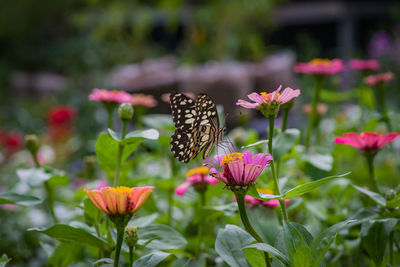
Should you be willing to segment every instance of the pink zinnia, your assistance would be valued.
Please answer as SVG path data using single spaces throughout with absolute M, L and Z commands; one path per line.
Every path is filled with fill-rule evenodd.
M 335 59 L 331 60 L 327 59 L 322 59 L 316 58 L 318 59 L 314 59 L 309 62 L 300 62 L 295 64 L 294 70 L 295 72 L 300 73 L 319 75 L 332 75 L 342 71 L 344 68 L 342 61 L 339 59 Z
M 117 187 L 104 187 L 100 189 L 90 190 L 86 189 L 84 190 L 94 205 L 101 211 L 109 215 L 121 215 L 132 214 L 140 208 L 154 188 L 153 186 L 137 187 L 133 187 L 131 188 L 123 186 Z
M 131 101 L 132 97 L 129 93 L 123 91 L 113 90 L 99 89 L 95 88 L 89 96 L 89 100 L 94 101 L 110 102 L 121 103 L 128 103 Z
M 245 151 L 247 152 L 241 153 L 236 152 L 229 154 L 223 154 L 215 156 L 215 159 L 222 168 L 222 174 L 215 168 L 210 169 L 210 174 L 223 182 L 229 187 L 242 186 L 250 186 L 254 184 L 257 177 L 258 177 L 265 167 L 269 165 L 268 163 L 273 160 L 272 156 L 268 154 L 260 153 L 253 156 L 250 151 Z
M 375 70 L 379 69 L 380 65 L 378 61 L 376 60 L 367 60 L 353 59 L 351 60 L 350 61 L 350 66 L 352 69 L 363 70 Z
M 243 100 L 239 99 L 236 104 L 236 105 L 241 106 L 245 108 L 253 108 L 259 109 L 264 105 L 269 105 L 273 103 L 276 103 L 283 104 L 287 102 L 300 95 L 300 90 L 298 89 L 294 90 L 288 87 L 282 92 L 282 94 L 279 93 L 282 87 L 281 85 L 279 88 L 271 93 L 261 92 L 260 94 L 256 93 L 252 93 L 248 95 L 248 98 L 255 102 L 250 102 Z
M 384 73 L 373 75 L 372 75 L 365 77 L 364 81 L 367 85 L 372 86 L 376 85 L 380 83 L 385 83 L 394 79 L 394 74 L 391 72 L 386 72 L 388 73 Z
M 364 132 L 360 134 L 358 133 L 344 133 L 342 137 L 335 137 L 335 143 L 353 146 L 361 151 L 361 153 L 373 154 L 377 153 L 380 149 L 397 138 L 400 134 L 400 133 L 390 133 L 381 135 L 373 132 Z
M 157 101 L 152 95 L 138 94 L 133 94 L 131 99 L 129 103 L 131 103 L 132 106 L 143 106 L 149 108 L 154 107 L 157 105 Z
M 187 177 L 186 182 L 185 182 L 177 187 L 175 191 L 175 194 L 179 196 L 183 196 L 191 185 L 192 186 L 196 189 L 196 188 L 203 189 L 209 184 L 214 185 L 219 183 L 219 180 L 213 177 L 206 175 L 209 173 L 209 169 L 207 167 L 201 166 L 203 167 L 196 168 L 189 171 L 188 170 Z

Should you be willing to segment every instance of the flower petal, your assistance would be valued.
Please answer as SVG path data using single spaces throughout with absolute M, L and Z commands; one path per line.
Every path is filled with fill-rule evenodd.
M 228 162 L 229 171 L 231 172 L 233 178 L 237 184 L 245 185 L 243 182 L 243 178 L 244 165 L 242 160 L 235 160 L 237 161 L 232 161 Z
M 204 178 L 206 183 L 207 182 L 209 184 L 215 185 L 219 183 L 219 180 L 213 177 L 209 176 L 205 176 Z
M 104 188 L 101 190 L 106 204 L 108 209 L 110 212 L 110 214 L 117 214 L 118 210 L 117 205 L 117 198 L 116 196 L 117 192 L 115 192 L 109 188 Z
M 184 183 L 178 186 L 175 191 L 175 194 L 179 196 L 183 196 L 186 192 L 190 186 L 192 184 L 189 182 L 184 182 Z
M 378 147 L 379 149 L 383 147 L 394 140 L 398 137 L 400 136 L 400 133 L 388 133 L 388 134 L 381 136 L 381 137 L 378 143 Z
M 248 98 L 253 101 L 259 104 L 263 104 L 266 103 L 265 98 L 257 93 L 252 93 L 248 95 Z
M 244 164 L 248 164 L 252 163 L 253 159 L 252 153 L 250 151 L 246 151 L 242 153 L 243 155 L 243 162 Z
M 245 108 L 255 109 L 255 108 L 260 105 L 257 103 L 251 103 L 244 100 L 239 99 L 236 104 L 237 106 L 241 106 Z
M 148 197 L 154 188 L 153 186 L 147 186 L 143 187 L 134 187 L 133 186 L 132 191 L 129 196 L 129 211 L 132 213 L 139 209 L 144 202 Z
M 102 193 L 100 190 L 92 190 L 84 189 L 85 193 L 87 194 L 89 198 L 96 207 L 101 211 L 107 214 L 109 214 L 109 212 L 107 208 L 107 206 Z
M 246 184 L 246 185 L 252 182 L 258 177 L 262 170 L 262 169 L 260 165 L 248 164 L 244 167 L 244 184 Z

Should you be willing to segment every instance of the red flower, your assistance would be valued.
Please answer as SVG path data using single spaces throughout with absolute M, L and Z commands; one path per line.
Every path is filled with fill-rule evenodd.
M 48 124 L 50 132 L 50 136 L 52 140 L 57 141 L 68 139 L 73 129 L 73 119 L 77 116 L 77 112 L 75 108 L 71 106 L 58 106 L 50 110 L 48 114 Z

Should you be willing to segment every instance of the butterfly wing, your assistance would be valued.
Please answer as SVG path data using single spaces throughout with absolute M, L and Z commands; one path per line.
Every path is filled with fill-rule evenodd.
M 170 96 L 171 101 L 170 102 L 172 113 L 173 119 L 176 129 L 172 136 L 171 145 L 171 150 L 175 158 L 176 158 L 180 161 L 187 163 L 192 158 L 193 152 L 191 149 L 194 145 L 193 140 L 193 127 L 196 117 L 195 103 L 194 100 L 180 93 L 175 93 Z
M 196 157 L 204 148 L 203 159 L 205 159 L 209 155 L 213 147 L 218 144 L 219 134 L 219 120 L 217 111 L 216 106 L 212 99 L 208 95 L 204 94 L 200 94 L 196 100 L 195 108 L 197 116 L 193 126 L 194 141 L 194 145 L 192 149 L 193 153 L 192 158 Z

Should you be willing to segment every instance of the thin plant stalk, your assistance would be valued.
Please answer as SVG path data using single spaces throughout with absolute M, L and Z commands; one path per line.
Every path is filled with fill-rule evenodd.
M 200 254 L 202 241 L 203 240 L 204 224 L 204 218 L 205 217 L 201 216 L 199 222 L 199 226 L 198 235 L 197 240 L 198 238 L 196 250 L 195 256 L 196 254 L 196 258 L 198 258 Z M 199 192 L 200 198 L 199 209 L 200 209 L 206 205 L 206 198 L 205 194 L 206 192 L 205 190 L 201 190 L 201 192 Z
M 389 239 L 389 257 L 390 265 L 393 266 L 394 266 L 393 257 L 393 250 L 394 236 L 394 232 L 393 230 L 390 234 Z
M 265 242 L 262 237 L 258 234 L 252 226 L 248 218 L 245 206 L 245 201 L 244 196 L 245 198 L 245 193 L 236 191 L 234 191 L 236 198 L 239 210 L 239 215 L 240 213 L 241 220 L 246 230 L 257 242 L 261 243 L 265 243 Z M 266 263 L 268 267 L 272 266 L 271 265 L 271 261 L 268 252 L 264 252 Z
M 384 121 L 389 132 L 392 132 L 392 128 L 388 114 L 386 103 L 386 89 L 384 84 L 382 84 L 377 86 L 377 94 L 378 104 L 382 119 L 382 121 Z
M 283 134 L 286 130 L 287 126 L 287 121 L 290 108 L 283 108 L 282 111 L 282 120 L 281 131 Z
M 269 120 L 269 132 L 268 147 L 268 151 L 272 156 L 273 157 L 272 149 L 273 145 L 273 143 L 274 121 L 275 117 L 270 115 Z M 281 193 L 278 180 L 277 173 L 275 169 L 274 161 L 271 161 L 270 164 L 272 174 L 275 187 L 275 190 L 278 195 L 282 194 Z M 282 215 L 283 220 L 288 221 L 288 215 L 286 210 L 285 201 L 280 199 L 279 201 L 281 209 Z
M 114 262 L 114 267 L 118 267 L 119 263 L 120 254 L 123 240 L 124 234 L 125 225 L 120 225 L 116 224 L 117 234 L 117 239 L 115 255 Z
M 49 211 L 52 218 L 55 223 L 57 223 L 59 222 L 54 210 L 54 198 L 52 190 L 48 181 L 45 181 L 44 184 L 45 190 L 47 195 L 47 199 Z M 41 168 L 41 166 L 39 162 L 37 157 L 37 153 L 33 153 L 31 152 L 32 157 L 34 161 L 36 169 L 37 168 Z
M 119 182 L 120 168 L 122 158 L 124 147 L 124 145 L 120 143 L 118 147 L 118 150 L 117 159 L 115 172 L 114 183 L 114 187 L 118 186 Z M 126 120 L 122 120 L 122 126 L 121 141 L 123 141 L 126 134 L 127 125 L 128 121 Z
M 133 256 L 134 248 L 133 246 L 129 246 L 129 266 L 132 267 L 133 265 Z
M 305 145 L 307 149 L 310 147 L 311 142 L 311 138 L 315 128 L 315 127 L 319 126 L 316 124 L 317 116 L 317 106 L 319 102 L 322 86 L 324 79 L 323 77 L 316 77 L 315 80 L 314 97 L 313 95 L 311 110 L 311 114 L 310 112 L 308 127 L 306 136 Z
M 169 188 L 168 193 L 168 201 L 167 220 L 167 225 L 171 225 L 172 220 L 173 206 L 174 198 L 173 200 L 174 188 L 175 188 L 174 183 L 174 178 L 177 175 L 178 171 L 175 161 L 174 157 L 170 155 L 169 157 L 170 159 L 170 163 L 172 179 L 171 178 L 172 183 Z
M 374 161 L 375 155 L 373 154 L 367 155 L 369 154 L 365 155 L 367 162 L 368 169 L 369 173 L 370 184 L 372 188 L 374 191 L 379 193 L 380 192 L 379 189 L 375 176 L 374 171 Z

